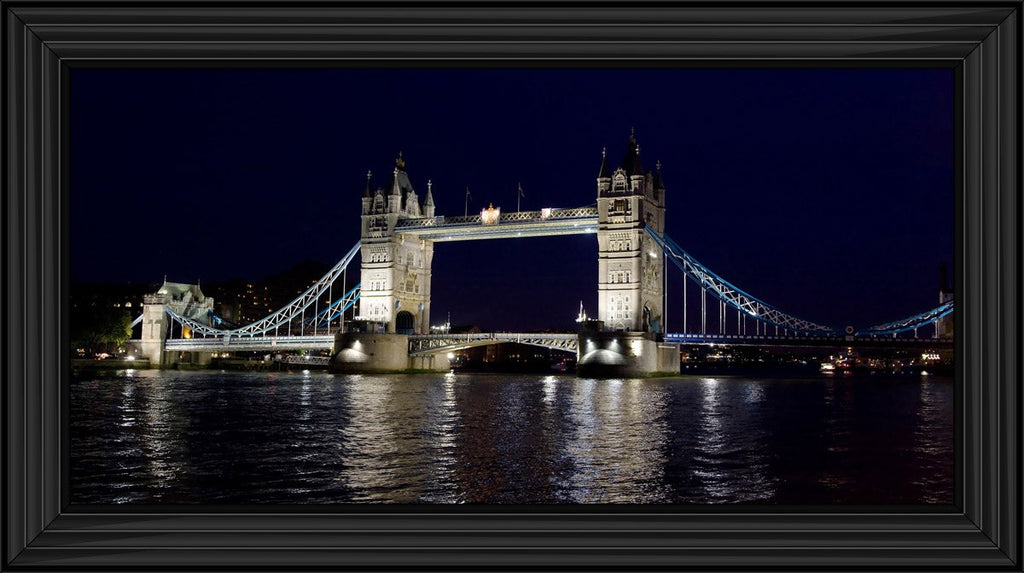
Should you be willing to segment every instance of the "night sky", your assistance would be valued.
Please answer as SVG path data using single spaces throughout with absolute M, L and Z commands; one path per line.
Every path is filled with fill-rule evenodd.
M 470 213 L 492 204 L 515 212 L 517 183 L 525 191 L 522 210 L 593 205 L 602 147 L 617 166 L 634 127 L 645 170 L 660 160 L 667 191 L 666 233 L 698 260 L 743 290 L 795 316 L 829 325 L 867 327 L 937 307 L 941 262 L 953 267 L 953 76 L 950 70 L 347 70 L 71 70 L 71 281 L 111 283 L 210 282 L 233 278 L 259 279 L 307 259 L 334 265 L 359 238 L 360 198 L 370 169 L 375 186 L 385 186 L 399 150 L 421 199 L 430 178 L 438 215 L 463 215 L 466 186 L 471 189 Z M 432 323 L 476 324 L 487 330 L 571 329 L 581 300 L 596 315 L 597 249 L 595 235 L 436 243 L 433 270 Z M 669 331 L 681 330 L 681 273 L 670 271 Z

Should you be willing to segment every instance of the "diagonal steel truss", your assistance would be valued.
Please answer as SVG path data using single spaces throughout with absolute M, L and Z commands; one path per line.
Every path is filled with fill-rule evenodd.
M 857 333 L 857 335 L 881 335 L 896 334 L 907 331 L 914 330 L 927 324 L 932 323 L 952 313 L 954 309 L 954 301 L 951 299 L 938 307 L 914 316 L 869 328 L 863 331 Z
M 693 258 L 669 237 L 660 235 L 649 227 L 645 227 L 646 231 L 662 249 L 673 263 L 689 278 L 693 280 L 703 289 L 732 307 L 759 321 L 798 333 L 820 335 L 831 335 L 838 334 L 837 329 L 798 318 L 783 312 L 744 292 L 719 276 Z
M 448 350 L 457 350 L 477 346 L 507 342 L 513 342 L 569 352 L 576 352 L 578 347 L 578 334 L 549 333 L 465 333 L 457 334 L 414 335 L 409 337 L 409 349 L 410 355 L 421 355 L 435 353 Z
M 593 218 L 598 216 L 597 205 L 591 206 L 572 208 L 550 209 L 546 214 L 542 211 L 526 211 L 501 213 L 497 224 L 521 222 L 552 222 L 562 220 Z M 396 224 L 396 232 L 402 232 L 412 229 L 428 227 L 439 227 L 465 225 L 478 225 L 482 223 L 481 214 L 475 214 L 466 216 L 439 216 L 426 218 L 400 219 Z
M 361 283 L 359 283 L 326 308 L 318 313 L 315 317 L 308 318 L 302 323 L 307 326 L 315 324 L 321 327 L 328 324 L 350 308 L 359 300 L 361 291 Z
M 289 304 L 264 318 L 251 324 L 233 329 L 218 329 L 189 318 L 167 308 L 167 313 L 171 318 L 190 329 L 195 333 L 220 337 L 251 337 L 264 335 L 288 324 L 293 320 L 298 319 L 303 313 L 326 293 L 360 251 L 361 243 L 357 242 L 347 254 L 330 270 L 307 290 Z

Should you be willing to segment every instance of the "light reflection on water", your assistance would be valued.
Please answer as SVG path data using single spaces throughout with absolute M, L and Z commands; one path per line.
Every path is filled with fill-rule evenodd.
M 667 504 L 740 503 L 829 504 L 952 503 L 953 384 L 948 378 L 859 378 L 755 379 L 740 377 L 604 380 L 522 375 L 335 376 L 323 373 L 245 373 L 145 371 L 73 379 L 71 390 L 72 503 L 616 503 Z

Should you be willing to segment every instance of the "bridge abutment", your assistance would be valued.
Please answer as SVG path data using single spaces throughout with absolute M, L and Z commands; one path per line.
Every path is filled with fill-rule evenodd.
M 606 378 L 613 377 L 631 378 L 648 376 L 657 373 L 666 373 L 677 374 L 681 372 L 679 345 L 659 342 L 656 336 L 648 333 L 633 332 L 582 331 L 579 336 L 577 363 L 577 376 Z
M 338 373 L 366 373 L 402 371 L 410 368 L 410 359 L 408 349 L 409 344 L 407 335 L 358 332 L 338 333 L 335 338 L 335 352 L 329 363 L 329 370 Z
M 210 352 L 190 352 L 182 359 L 180 353 L 166 350 L 166 342 L 173 325 L 168 313 L 169 309 L 192 320 L 205 324 L 209 324 L 208 316 L 212 313 L 214 300 L 204 295 L 198 285 L 167 282 L 166 278 L 157 293 L 145 295 L 144 300 L 141 339 L 139 345 L 140 353 L 149 359 L 151 365 L 157 367 L 183 363 L 194 364 L 200 366 L 208 365 L 211 360 Z M 184 333 L 187 329 L 181 324 L 179 334 L 186 338 L 192 335 Z
M 446 354 L 430 354 L 426 355 L 410 356 L 408 361 L 410 369 L 417 370 L 421 370 L 439 372 L 449 372 L 451 369 L 451 363 Z
M 153 295 L 146 295 L 144 299 L 142 331 L 139 347 L 141 355 L 149 359 L 151 366 L 158 367 L 164 364 L 164 349 L 168 326 L 168 318 L 166 314 L 166 298 L 162 295 L 157 294 Z

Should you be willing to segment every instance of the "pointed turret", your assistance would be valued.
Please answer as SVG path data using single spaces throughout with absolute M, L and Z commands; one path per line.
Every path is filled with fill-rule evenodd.
M 601 165 L 597 179 L 598 194 L 600 195 L 609 191 L 611 187 L 611 181 L 612 175 L 608 164 L 606 148 L 602 148 L 601 157 L 602 155 Z
M 602 158 L 601 164 L 598 176 L 599 179 L 610 179 L 611 175 L 610 169 L 607 164 L 606 148 L 602 148 L 601 154 Z
M 661 191 L 665 190 L 665 188 L 661 172 L 661 163 L 659 159 L 656 163 L 656 170 L 653 177 L 653 188 L 656 190 Z
M 401 195 L 402 190 L 401 185 L 399 179 L 399 175 L 403 173 L 400 169 L 396 166 L 393 171 L 393 175 L 390 182 L 389 189 L 391 195 Z
M 373 192 L 371 180 L 372 172 L 368 171 L 367 174 L 367 182 L 363 194 L 361 204 L 362 202 L 362 214 L 365 215 L 370 213 L 371 207 L 373 200 Z
M 631 132 L 625 154 L 619 168 L 623 170 L 627 176 L 642 175 L 643 169 L 639 157 L 640 148 L 635 135 L 635 129 L 631 129 Z
M 435 206 L 434 201 L 432 195 L 432 182 L 428 179 L 427 188 L 427 193 L 423 205 L 423 217 L 434 217 L 435 210 Z
M 406 165 L 401 151 L 398 155 L 395 161 L 395 165 L 392 178 L 388 185 L 389 199 L 389 212 L 398 213 L 408 212 L 409 208 L 407 201 L 407 196 L 414 190 L 406 171 Z

